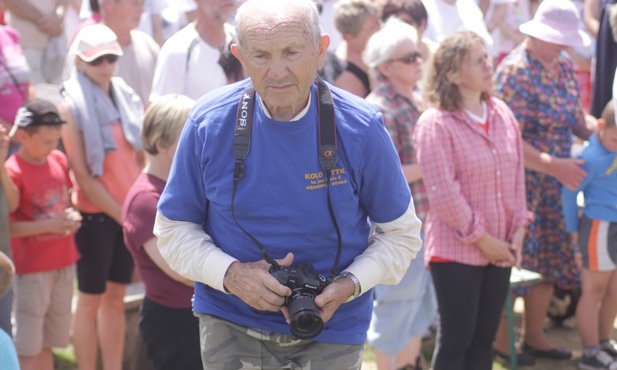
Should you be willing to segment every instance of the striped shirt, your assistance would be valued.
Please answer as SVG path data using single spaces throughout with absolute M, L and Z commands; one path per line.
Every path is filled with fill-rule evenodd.
M 433 257 L 476 266 L 486 265 L 490 262 L 475 243 L 485 231 L 494 237 L 509 241 L 515 229 L 528 223 L 533 215 L 526 208 L 524 169 L 520 129 L 512 111 L 500 100 L 494 98 L 486 102 L 488 133 L 464 111 L 449 112 L 432 108 L 420 116 L 416 133 L 416 145 L 418 158 L 431 207 L 428 214 L 425 229 L 426 262 Z

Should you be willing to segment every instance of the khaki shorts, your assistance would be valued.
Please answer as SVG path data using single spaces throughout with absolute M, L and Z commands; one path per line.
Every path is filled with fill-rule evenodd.
M 209 315 L 198 315 L 200 323 L 201 349 L 204 370 L 222 370 L 231 369 L 254 370 L 314 370 L 319 369 L 358 370 L 362 367 L 363 345 L 352 345 L 304 340 L 300 340 L 290 335 L 265 331 L 249 328 Z
M 38 273 L 17 275 L 15 285 L 15 317 L 16 321 L 15 334 L 15 345 L 19 356 L 34 356 L 40 353 L 43 348 L 66 347 L 69 343 L 69 335 L 71 316 L 71 305 L 73 290 L 74 266 Z

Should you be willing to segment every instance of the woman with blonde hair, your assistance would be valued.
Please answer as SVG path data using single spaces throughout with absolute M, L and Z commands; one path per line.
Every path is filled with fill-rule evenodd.
M 418 121 L 416 141 L 418 159 L 430 206 L 425 225 L 426 261 L 430 267 L 439 307 L 441 336 L 434 357 L 434 370 L 491 370 L 493 357 L 492 344 L 498 327 L 509 286 L 510 268 L 520 264 L 522 243 L 531 214 L 526 208 L 521 135 L 516 120 L 504 102 L 492 97 L 492 65 L 482 38 L 470 31 L 459 31 L 444 39 L 434 55 L 433 68 L 428 80 L 426 93 L 433 107 L 424 112 Z
M 165 95 L 153 102 L 147 109 L 142 129 L 141 136 L 146 156 L 146 166 L 129 191 L 123 209 L 123 226 L 125 243 L 131 253 L 138 271 L 144 283 L 146 292 L 140 311 L 139 329 L 149 358 L 154 369 L 173 369 L 202 370 L 199 342 L 199 321 L 192 313 L 191 298 L 193 294 L 193 282 L 181 276 L 171 269 L 162 257 L 157 247 L 157 239 L 153 234 L 156 206 L 167 180 L 180 134 L 194 101 L 186 96 L 178 95 Z

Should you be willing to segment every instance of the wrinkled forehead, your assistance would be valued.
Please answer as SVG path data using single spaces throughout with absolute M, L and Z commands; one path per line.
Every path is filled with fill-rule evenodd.
M 300 46 L 305 46 L 310 44 L 314 44 L 314 35 L 309 25 L 304 21 L 296 17 L 282 16 L 280 17 L 272 16 L 260 18 L 256 17 L 246 22 L 240 38 L 243 44 L 242 47 L 249 49 L 256 47 L 263 48 L 267 45 L 273 47 L 293 44 Z

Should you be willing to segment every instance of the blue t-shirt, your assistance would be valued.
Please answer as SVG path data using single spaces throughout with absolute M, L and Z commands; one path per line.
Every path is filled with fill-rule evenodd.
M 582 167 L 587 173 L 586 177 L 576 191 L 571 191 L 564 187 L 562 189 L 562 204 L 567 232 L 573 232 L 578 231 L 578 209 L 576 199 L 579 191 L 583 191 L 585 201 L 584 214 L 591 219 L 617 222 L 617 152 L 610 152 L 600 143 L 596 133 L 589 138 L 589 144 L 579 157 L 586 160 Z
M 299 262 L 310 263 L 325 277 L 330 273 L 337 250 L 337 237 L 328 210 L 324 171 L 318 160 L 318 115 L 316 85 L 313 84 L 311 102 L 307 114 L 298 121 L 282 122 L 267 118 L 259 103 L 255 104 L 249 154 L 244 161 L 245 172 L 239 183 L 235 198 L 234 211 L 240 225 L 260 241 L 272 258 L 282 258 L 289 252 L 294 252 L 294 264 Z M 191 112 L 182 133 L 167 185 L 159 202 L 159 211 L 171 220 L 203 224 L 203 229 L 224 252 L 243 262 L 263 260 L 259 248 L 236 226 L 231 214 L 234 159 L 232 146 L 238 102 L 247 84 L 246 80 L 214 91 L 203 97 Z M 330 194 L 343 242 L 339 271 L 351 264 L 354 258 L 366 249 L 370 231 L 368 218 L 381 223 L 395 220 L 407 210 L 410 200 L 409 188 L 402 172 L 399 159 L 377 108 L 337 88 L 331 87 L 334 102 L 339 156 L 331 181 Z M 197 282 L 192 309 L 197 313 L 214 315 L 241 325 L 283 333 L 291 332 L 281 312 L 257 311 L 235 297 Z M 315 340 L 352 344 L 364 343 L 371 316 L 372 294 L 368 292 L 352 302 L 342 305 Z
M 0 362 L 2 370 L 20 370 L 17 353 L 12 339 L 4 330 L 0 329 Z

